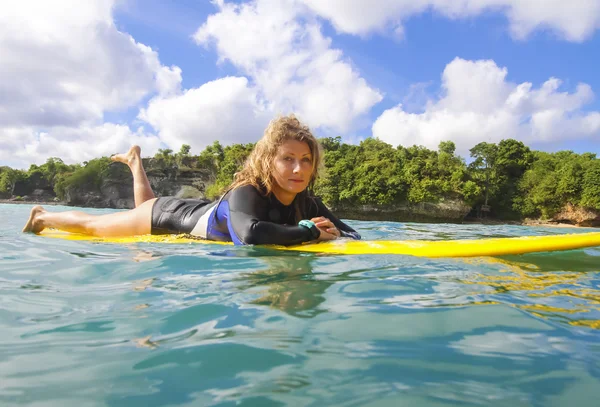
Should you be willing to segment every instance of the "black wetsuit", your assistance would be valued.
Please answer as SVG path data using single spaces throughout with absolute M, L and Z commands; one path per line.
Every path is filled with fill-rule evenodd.
M 206 200 L 181 199 L 172 197 L 163 197 L 156 200 L 152 212 L 152 234 L 161 234 L 184 233 L 212 240 L 223 241 L 231 241 L 237 245 L 254 245 L 265 244 L 292 245 L 310 241 L 316 239 L 310 229 L 297 225 L 295 204 L 298 199 L 302 199 L 298 206 L 302 209 L 302 219 L 310 219 L 321 216 L 328 218 L 340 232 L 341 236 L 360 240 L 360 235 L 353 229 L 336 218 L 318 198 L 306 196 L 302 194 L 297 195 L 294 202 L 289 205 L 284 205 L 276 199 L 273 193 L 266 197 L 250 184 L 236 188 L 225 195 L 221 200 L 213 202 Z

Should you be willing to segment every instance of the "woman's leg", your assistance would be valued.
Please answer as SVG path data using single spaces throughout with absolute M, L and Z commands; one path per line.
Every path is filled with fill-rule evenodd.
M 79 233 L 101 237 L 112 237 L 142 235 L 151 233 L 152 209 L 154 203 L 156 199 L 149 199 L 139 206 L 129 211 L 113 213 L 104 215 L 92 215 L 77 211 L 58 212 L 56 213 L 48 212 L 39 205 L 33 208 L 27 223 L 22 232 L 40 233 L 44 228 L 54 228 L 73 233 Z
M 155 197 L 145 172 L 140 154 L 141 150 L 139 146 L 133 145 L 127 153 L 123 154 L 117 154 L 111 157 L 111 160 L 124 163 L 128 165 L 133 175 L 134 195 L 135 206 L 137 207 L 148 200 Z

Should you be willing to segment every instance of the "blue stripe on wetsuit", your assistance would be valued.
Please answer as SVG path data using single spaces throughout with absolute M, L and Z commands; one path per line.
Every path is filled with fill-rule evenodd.
M 224 200 L 218 205 L 216 212 L 216 218 L 221 221 L 224 220 L 226 221 L 228 232 L 229 230 L 229 236 L 232 242 L 236 245 L 243 245 L 245 244 L 237 235 L 234 230 L 232 225 L 228 201 Z

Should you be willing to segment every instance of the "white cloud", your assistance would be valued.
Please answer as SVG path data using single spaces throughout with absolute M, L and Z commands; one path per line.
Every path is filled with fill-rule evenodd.
M 0 128 L 0 166 L 2 166 L 2 161 L 8 161 L 12 162 L 16 159 L 15 154 L 21 150 L 27 143 L 32 143 L 35 139 L 35 132 L 30 128 L 14 127 L 12 128 Z M 26 167 L 30 163 L 34 161 L 29 159 L 20 166 Z
M 189 144 L 197 154 L 206 146 L 217 140 L 224 144 L 244 142 L 255 142 L 260 138 L 272 114 L 268 107 L 261 102 L 255 89 L 249 88 L 247 79 L 242 77 L 228 77 L 209 82 L 198 88 L 186 90 L 183 94 L 167 97 L 158 96 L 150 101 L 147 108 L 141 110 L 139 118 L 151 124 L 159 133 L 162 141 L 174 150 L 178 150 L 182 144 Z
M 181 93 L 182 73 L 180 68 L 176 66 L 170 68 L 162 66 L 156 73 L 156 85 L 159 95 L 166 96 Z
M 145 136 L 140 131 L 132 132 L 128 126 L 102 122 L 106 113 L 136 107 L 147 95 L 158 94 L 166 97 L 179 94 L 181 86 L 181 69 L 161 65 L 157 53 L 147 46 L 136 42 L 129 34 L 121 32 L 115 27 L 112 14 L 115 0 L 58 0 L 50 2 L 24 0 L 19 2 L 3 2 L 0 17 L 0 160 L 24 167 L 31 163 L 44 162 L 48 157 L 57 156 L 68 162 L 78 162 L 124 150 L 134 142 L 156 152 L 160 140 L 155 136 Z
M 369 0 L 331 0 L 327 1 L 315 0 L 300 0 L 317 14 L 329 20 L 339 32 L 361 35 L 365 35 L 371 32 L 377 32 L 382 33 L 389 29 L 396 30 L 400 35 L 403 31 L 401 24 L 402 20 L 411 15 L 419 13 L 427 9 L 431 1 L 409 0 L 378 0 L 376 8 L 373 6 L 373 2 Z
M 294 111 L 311 126 L 328 128 L 343 132 L 349 129 L 355 119 L 368 112 L 371 107 L 382 99 L 382 94 L 370 87 L 349 62 L 345 61 L 341 51 L 331 48 L 331 40 L 322 35 L 319 25 L 302 12 L 306 10 L 293 0 L 257 0 L 241 5 L 218 2 L 221 11 L 210 16 L 193 36 L 199 45 L 215 45 L 221 61 L 229 61 L 250 77 L 262 96 L 274 105 L 274 111 L 285 112 Z
M 161 66 L 157 53 L 145 45 L 137 43 L 130 35 L 121 32 L 114 26 L 111 14 L 114 0 L 60 0 L 49 2 L 25 0 L 17 2 L 4 2 L 0 16 L 0 116 L 0 126 L 10 127 L 19 126 L 75 126 L 100 121 L 105 111 L 112 111 L 132 107 L 152 91 L 171 92 L 181 80 L 178 69 Z
M 429 10 L 450 18 L 463 18 L 476 16 L 490 11 L 501 12 L 507 17 L 512 37 L 523 39 L 537 29 L 550 29 L 569 41 L 582 41 L 591 36 L 596 29 L 600 28 L 600 3 L 596 0 L 469 0 L 378 0 L 376 8 L 371 0 L 300 0 L 316 13 L 331 21 L 338 31 L 351 34 L 364 35 L 373 32 L 380 32 L 386 29 L 392 29 L 398 33 L 403 33 L 402 22 L 414 15 Z
M 373 124 L 373 135 L 393 145 L 421 145 L 436 149 L 440 141 L 453 140 L 457 145 L 457 152 L 467 154 L 468 149 L 481 141 L 496 142 L 506 138 L 520 139 L 527 144 L 587 138 L 600 135 L 600 112 L 586 112 L 582 109 L 593 100 L 594 95 L 588 84 L 579 84 L 573 93 L 559 91 L 561 81 L 552 77 L 536 90 L 531 83 L 514 84 L 506 80 L 507 69 L 498 67 L 493 61 L 469 61 L 457 58 L 446 66 L 442 76 L 442 97 L 438 100 L 431 100 L 427 102 L 422 113 L 408 113 L 399 105 L 384 112 Z
M 47 132 L 41 132 L 31 127 L 11 128 L 0 129 L 0 161 L 9 161 L 19 168 L 27 168 L 31 163 L 42 164 L 50 157 L 59 157 L 67 164 L 79 163 L 103 156 L 109 156 L 115 153 L 126 152 L 133 143 L 141 146 L 143 157 L 155 154 L 161 144 L 159 138 L 154 135 L 145 134 L 141 128 L 134 132 L 126 125 L 120 125 L 109 123 L 96 126 L 83 126 L 78 128 L 56 127 Z
M 40 163 L 50 156 L 60 156 L 68 162 L 77 162 L 123 150 L 133 143 L 141 143 L 147 154 L 153 154 L 162 142 L 174 149 L 189 143 L 196 152 L 216 139 L 224 143 L 256 141 L 273 114 L 295 112 L 310 125 L 344 134 L 383 99 L 381 92 L 369 86 L 349 60 L 323 34 L 314 13 L 331 20 L 338 30 L 361 35 L 389 29 L 401 33 L 404 19 L 430 9 L 454 19 L 478 15 L 487 10 L 499 10 L 507 15 L 513 35 L 520 38 L 539 28 L 550 28 L 571 40 L 583 40 L 599 26 L 600 1 L 571 1 L 566 7 L 562 1 L 504 0 L 411 1 L 407 0 L 380 0 L 375 8 L 370 1 L 354 0 L 318 2 L 314 0 L 254 0 L 239 5 L 216 0 L 219 9 L 193 34 L 197 44 L 215 47 L 221 62 L 231 62 L 245 77 L 230 77 L 214 80 L 194 89 L 182 90 L 182 71 L 178 66 L 162 66 L 157 52 L 116 28 L 112 12 L 118 0 L 58 0 L 51 2 L 26 0 L 3 3 L 0 15 L 0 162 Z M 530 84 L 513 84 L 506 81 L 506 71 L 489 61 L 472 62 L 457 60 L 448 65 L 443 75 L 444 97 L 428 103 L 423 114 L 410 114 L 401 106 L 385 111 L 372 130 L 395 143 L 409 144 L 418 143 L 436 147 L 438 140 L 452 138 L 468 147 L 482 140 L 496 141 L 508 135 L 526 140 L 550 140 L 560 137 L 585 137 L 599 134 L 600 112 L 585 113 L 581 111 L 594 95 L 589 86 L 581 84 L 572 94 L 559 91 L 560 81 L 552 78 L 537 90 Z M 123 125 L 104 123 L 105 114 L 138 108 L 151 97 L 137 117 L 155 127 L 155 135 Z

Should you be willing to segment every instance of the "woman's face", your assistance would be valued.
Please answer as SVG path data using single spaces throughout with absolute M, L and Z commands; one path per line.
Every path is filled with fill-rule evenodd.
M 303 191 L 307 188 L 311 178 L 313 169 L 313 158 L 309 147 L 307 143 L 294 140 L 290 140 L 283 143 L 279 148 L 274 160 L 274 166 L 273 177 L 275 181 L 274 187 L 276 196 L 281 199 L 279 194 L 291 196 L 290 203 L 295 195 Z

